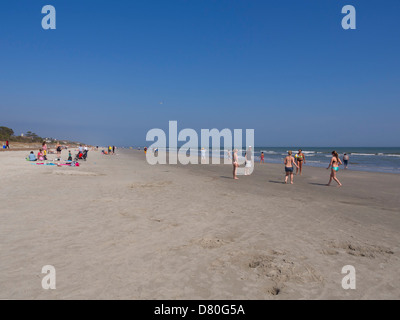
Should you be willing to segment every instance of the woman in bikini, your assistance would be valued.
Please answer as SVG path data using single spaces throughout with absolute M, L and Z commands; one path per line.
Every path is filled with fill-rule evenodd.
M 293 165 L 297 167 L 295 168 L 298 168 L 298 165 L 296 164 L 294 159 L 292 155 L 292 151 L 288 151 L 288 156 L 286 156 L 284 160 L 285 168 L 285 172 L 286 174 L 285 179 L 285 183 L 286 185 L 289 176 L 290 174 L 290 179 L 292 185 L 293 183 Z
M 304 161 L 304 165 L 306 163 L 304 153 L 303 155 L 301 148 L 298 152 L 297 156 L 296 154 L 297 163 L 298 167 L 297 165 L 296 176 L 300 170 L 300 176 L 302 173 L 302 166 Z
M 238 178 L 237 177 L 237 169 L 239 165 L 238 161 L 238 157 L 237 153 L 238 151 L 236 148 L 233 152 L 232 160 L 233 168 L 233 179 L 240 179 Z
M 332 152 L 332 157 L 329 165 L 327 169 L 329 170 L 330 166 L 331 168 L 331 172 L 330 179 L 327 185 L 328 186 L 329 186 L 333 178 L 338 184 L 338 187 L 341 187 L 342 185 L 338 179 L 337 179 L 336 175 L 339 169 L 339 165 L 343 164 L 342 163 L 342 162 L 339 158 L 339 156 L 337 152 L 335 151 Z

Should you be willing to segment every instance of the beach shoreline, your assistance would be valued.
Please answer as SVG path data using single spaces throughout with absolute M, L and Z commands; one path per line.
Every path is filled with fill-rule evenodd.
M 397 299 L 400 295 L 398 272 L 400 265 L 399 239 L 400 175 L 341 170 L 338 175 L 344 187 L 326 187 L 330 172 L 324 168 L 304 167 L 303 176 L 294 176 L 294 185 L 283 185 L 284 173 L 283 164 L 256 164 L 252 175 L 232 180 L 232 165 L 148 165 L 143 151 L 117 149 L 117 155 L 102 155 L 100 151 L 89 151 L 88 159 L 78 167 L 37 166 L 25 160 L 26 152 L 0 153 L 0 172 L 3 182 L 0 193 L 0 293 L 0 299 L 239 299 Z M 41 286 L 43 265 L 53 265 L 57 271 L 57 290 L 44 290 Z M 353 264 L 357 273 L 357 290 L 342 289 L 342 267 Z

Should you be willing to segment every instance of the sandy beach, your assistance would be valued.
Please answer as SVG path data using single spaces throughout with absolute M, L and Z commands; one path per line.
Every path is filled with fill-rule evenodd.
M 230 165 L 148 165 L 143 151 L 119 150 L 114 157 L 92 151 L 80 167 L 37 166 L 25 161 L 26 151 L 0 152 L 0 299 L 203 299 L 400 299 L 400 198 L 400 175 L 339 170 L 338 176 L 344 187 L 327 186 L 329 170 L 305 166 L 303 176 L 295 176 L 294 185 L 283 185 L 284 173 L 283 164 L 257 164 L 252 175 L 233 181 Z M 41 285 L 43 265 L 55 266 L 57 285 L 56 290 L 44 290 Z M 356 290 L 342 289 L 342 267 L 350 264 L 356 269 Z M 63 159 L 68 154 L 63 149 Z

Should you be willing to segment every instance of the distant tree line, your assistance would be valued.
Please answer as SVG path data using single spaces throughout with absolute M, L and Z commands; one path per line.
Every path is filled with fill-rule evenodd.
M 39 142 L 43 141 L 43 138 L 39 136 L 35 133 L 28 130 L 24 136 L 16 136 L 14 135 L 14 131 L 10 128 L 1 125 L 0 130 L 0 140 L 8 141 L 21 142 Z

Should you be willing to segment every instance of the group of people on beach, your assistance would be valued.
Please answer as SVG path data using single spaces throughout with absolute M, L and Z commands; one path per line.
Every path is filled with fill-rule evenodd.
M 103 150 L 102 149 L 102 154 L 109 155 L 115 155 L 115 153 L 116 147 L 114 146 L 109 145 L 107 148 L 107 151 Z M 98 149 L 98 145 L 95 150 L 97 151 Z
M 302 173 L 302 165 L 306 163 L 305 161 L 305 157 L 301 148 L 294 158 L 292 155 L 292 151 L 288 151 L 288 155 L 284 158 L 285 170 L 286 175 L 284 183 L 286 184 L 288 181 L 290 175 L 290 184 L 293 184 L 293 166 L 295 166 L 297 170 L 296 171 L 296 176 L 299 172 L 300 176 Z M 332 151 L 332 156 L 327 170 L 331 169 L 329 181 L 327 185 L 328 187 L 334 179 L 337 182 L 339 187 L 343 185 L 341 183 L 338 179 L 336 175 L 342 162 L 339 157 L 338 153 L 336 151 Z M 347 154 L 344 154 L 345 168 L 347 168 L 349 157 Z
M 48 160 L 47 155 L 51 153 L 56 155 L 56 157 L 54 161 L 61 161 L 61 154 L 63 149 L 67 149 L 67 147 L 63 146 L 58 143 L 57 144 L 55 150 L 55 152 L 50 150 L 50 149 L 45 141 L 43 141 L 42 145 L 37 154 L 36 156 L 33 151 L 31 151 L 27 158 L 28 161 L 46 161 Z M 77 157 L 78 159 L 82 159 L 86 153 L 86 157 L 87 156 L 88 148 L 87 146 L 80 145 L 78 148 L 78 152 Z M 70 149 L 68 152 L 68 160 L 66 161 L 72 161 L 72 155 Z
M 10 149 L 9 143 L 8 139 L 7 142 L 6 140 L 4 144 L 3 142 L 3 147 L 1 148 L 6 149 Z
M 288 155 L 284 158 L 285 172 L 285 178 L 284 183 L 287 184 L 290 177 L 290 184 L 293 184 L 294 171 L 294 167 L 296 167 L 296 175 L 302 175 L 303 164 L 306 164 L 306 158 L 302 150 L 300 148 L 297 153 L 294 157 L 292 150 L 288 151 Z M 349 158 L 349 156 L 345 153 L 343 157 L 343 163 L 341 160 L 338 153 L 336 151 L 332 151 L 332 156 L 327 170 L 331 169 L 329 181 L 327 185 L 328 186 L 331 184 L 332 180 L 336 181 L 339 187 L 343 186 L 337 177 L 337 173 L 340 165 L 344 164 L 346 169 L 347 169 Z M 233 179 L 237 180 L 237 170 L 239 166 L 238 155 L 238 150 L 234 148 L 232 158 L 230 157 L 230 153 L 228 150 L 228 159 L 232 160 L 233 168 Z M 245 175 L 249 175 L 249 171 L 252 166 L 252 156 L 251 145 L 247 151 L 245 155 Z M 264 163 L 264 152 L 261 152 L 260 163 Z
M 41 149 L 40 147 L 36 157 L 33 151 L 30 152 L 29 157 L 29 161 L 37 161 L 37 160 L 41 161 L 45 161 L 47 160 L 47 156 L 49 153 L 53 153 L 48 147 L 46 142 L 44 140 L 42 143 Z M 61 157 L 62 148 L 64 148 L 58 143 L 57 142 L 56 149 L 57 159 L 60 159 Z

